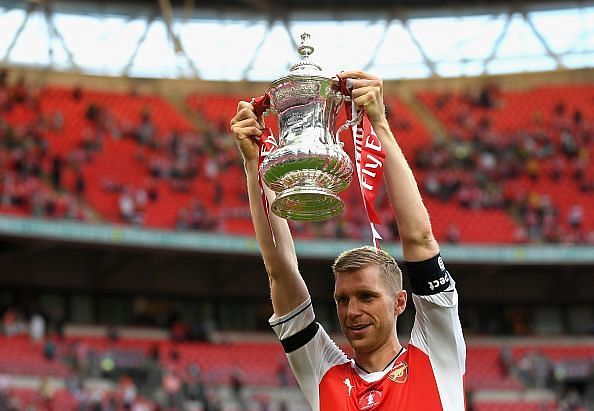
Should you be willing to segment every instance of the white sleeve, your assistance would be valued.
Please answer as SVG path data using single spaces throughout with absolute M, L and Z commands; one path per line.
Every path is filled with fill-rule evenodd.
M 422 295 L 415 294 L 414 287 L 412 297 L 416 311 L 415 320 L 411 336 L 410 343 L 428 355 L 435 377 L 443 407 L 445 411 L 459 410 L 464 401 L 463 377 L 465 373 L 466 349 L 458 313 L 458 295 L 454 281 L 445 268 L 440 256 L 436 256 L 434 271 L 434 280 L 427 276 L 428 270 L 420 274 L 422 281 L 420 285 L 417 281 L 411 281 Z M 431 289 L 430 283 L 434 281 L 439 282 L 441 278 L 445 278 L 444 283 Z M 419 272 L 410 272 L 411 277 Z
M 281 317 L 272 316 L 269 321 L 271 326 L 281 341 L 286 352 L 289 364 L 302 391 L 309 402 L 313 410 L 319 410 L 319 384 L 323 376 L 332 366 L 349 361 L 347 357 L 334 342 L 320 324 L 315 322 L 314 312 L 310 297 L 305 302 L 291 312 Z
M 413 294 L 412 298 L 416 309 L 415 320 L 410 341 L 413 345 L 426 353 L 432 358 L 444 357 L 443 360 L 448 366 L 452 366 L 461 371 L 461 376 L 465 371 L 465 365 L 466 349 L 458 313 L 458 295 L 453 279 L 451 288 L 434 295 L 420 296 Z

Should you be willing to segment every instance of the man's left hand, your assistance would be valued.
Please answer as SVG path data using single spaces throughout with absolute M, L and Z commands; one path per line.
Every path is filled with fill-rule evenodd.
M 383 81 L 379 78 L 362 71 L 346 71 L 338 74 L 338 78 L 348 78 L 352 79 L 352 97 L 355 104 L 364 110 L 372 125 L 377 125 L 386 120 L 385 113 L 385 107 L 383 99 Z

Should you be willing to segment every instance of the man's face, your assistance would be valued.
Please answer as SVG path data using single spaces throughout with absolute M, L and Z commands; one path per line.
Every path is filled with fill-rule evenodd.
M 337 312 L 343 333 L 353 347 L 356 352 L 365 353 L 374 351 L 396 338 L 395 331 L 395 317 L 402 312 L 406 303 L 406 293 L 402 290 L 395 295 L 389 289 L 385 283 L 379 267 L 375 264 L 356 271 L 337 274 L 335 284 L 335 299 L 337 307 Z

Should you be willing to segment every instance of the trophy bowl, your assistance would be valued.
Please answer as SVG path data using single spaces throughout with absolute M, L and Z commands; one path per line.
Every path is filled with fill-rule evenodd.
M 308 43 L 309 35 L 304 33 L 298 50 L 302 57 L 300 62 L 292 66 L 289 74 L 269 84 L 266 91 L 270 98 L 270 111 L 277 116 L 279 128 L 278 147 L 265 157 L 260 167 L 261 176 L 266 185 L 277 194 L 271 206 L 272 212 L 283 218 L 300 221 L 323 221 L 339 215 L 344 210 L 344 203 L 337 194 L 349 187 L 352 180 L 354 170 L 352 162 L 344 150 L 338 136 L 339 132 L 358 121 L 354 119 L 336 130 L 337 116 L 343 102 L 350 98 L 340 93 L 337 80 L 323 75 L 320 67 L 309 60 L 309 56 L 313 53 L 313 48 Z

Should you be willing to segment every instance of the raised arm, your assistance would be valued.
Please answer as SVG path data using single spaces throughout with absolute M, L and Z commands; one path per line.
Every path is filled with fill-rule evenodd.
M 269 278 L 273 308 L 276 316 L 281 316 L 288 313 L 305 301 L 309 296 L 307 288 L 298 270 L 298 264 L 293 241 L 287 222 L 272 213 L 268 214 L 274 235 L 274 242 L 261 200 L 260 188 L 258 182 L 258 148 L 255 138 L 262 136 L 261 121 L 254 112 L 251 104 L 242 101 L 238 104 L 237 113 L 230 122 L 238 148 L 242 154 L 247 181 L 247 188 L 252 219 L 257 239 Z M 265 188 L 270 202 L 275 194 Z
M 360 71 L 341 72 L 340 78 L 353 78 L 353 89 L 352 94 L 354 101 L 358 106 L 363 108 L 386 152 L 386 159 L 384 167 L 384 173 L 387 191 L 396 219 L 402 244 L 404 259 L 408 261 L 420 261 L 428 259 L 438 254 L 439 248 L 432 232 L 429 215 L 424 205 L 413 174 L 396 139 L 392 133 L 385 115 L 385 108 L 383 100 L 383 83 L 381 79 Z

